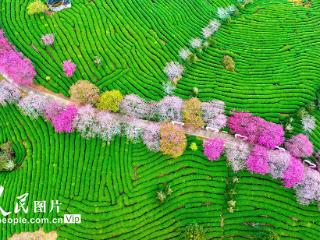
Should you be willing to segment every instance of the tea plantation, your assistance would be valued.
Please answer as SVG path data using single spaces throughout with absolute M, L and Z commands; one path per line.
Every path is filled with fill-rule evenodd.
M 82 215 L 82 224 L 0 224 L 0 239 L 6 239 L 15 233 L 38 230 L 41 226 L 46 231 L 57 231 L 58 239 L 182 239 L 187 225 L 197 223 L 204 228 L 209 239 L 320 239 L 320 213 L 316 205 L 305 206 L 298 204 L 293 190 L 283 188 L 282 183 L 267 176 L 251 174 L 245 170 L 235 174 L 226 163 L 225 156 L 214 162 L 207 161 L 202 152 L 201 141 L 193 137 L 188 137 L 188 143 L 196 142 L 200 148 L 195 152 L 188 149 L 183 156 L 173 159 L 160 153 L 152 153 L 141 143 L 134 144 L 123 137 L 118 137 L 109 144 L 97 138 L 85 139 L 77 133 L 67 134 L 57 134 L 51 125 L 41 119 L 34 120 L 22 114 L 15 105 L 0 107 L 0 142 L 12 141 L 20 168 L 10 173 L 0 173 L 0 182 L 5 190 L 0 199 L 0 206 L 5 209 L 13 208 L 17 196 L 29 192 L 29 201 L 59 199 L 62 203 L 60 214 L 29 213 L 28 217 L 60 217 L 67 213 Z M 94 0 L 74 0 L 71 8 L 50 16 L 44 15 L 29 16 L 26 12 L 30 0 L 0 0 L 0 25 L 11 42 L 32 61 L 38 74 L 36 82 L 53 91 L 68 96 L 68 88 L 79 79 L 90 80 L 103 91 L 116 88 L 124 94 L 134 93 L 148 100 L 158 100 L 164 96 L 162 84 L 167 80 L 163 68 L 167 62 L 179 59 L 178 51 L 189 44 L 190 39 L 201 35 L 201 29 L 212 19 L 216 17 L 216 8 L 234 3 L 230 0 L 136 0 L 118 1 Z M 190 97 L 195 86 L 199 89 L 199 99 L 206 101 L 216 98 L 226 103 L 227 113 L 233 109 L 247 111 L 278 123 L 288 116 L 293 116 L 294 134 L 302 131 L 301 123 L 297 115 L 299 109 L 316 100 L 320 83 L 318 63 L 320 59 L 319 38 L 320 0 L 312 0 L 311 7 L 296 6 L 285 0 L 256 0 L 227 23 L 223 25 L 214 37 L 215 44 L 200 52 L 196 62 L 186 66 L 186 71 L 175 90 L 175 94 L 186 99 Z M 64 76 L 61 63 L 71 58 L 78 66 L 71 79 Z M 235 72 L 226 71 L 221 63 L 225 54 L 232 56 L 236 64 Z M 51 47 L 45 47 L 41 41 L 41 35 L 54 32 L 56 43 Z M 161 204 L 157 198 L 157 191 L 168 187 L 174 192 Z M 319 126 L 309 135 L 317 151 L 320 147 L 320 129 Z M 94 64 L 95 55 L 102 58 L 101 66 Z M 312 114 L 320 122 L 320 112 L 316 109 Z M 235 202 L 234 211 L 229 211 L 230 200 Z

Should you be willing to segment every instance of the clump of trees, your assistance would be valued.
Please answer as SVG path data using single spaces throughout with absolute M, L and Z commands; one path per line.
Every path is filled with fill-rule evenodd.
M 204 229 L 204 228 L 196 223 L 195 223 L 187 226 L 185 231 L 184 238 L 186 240 L 206 240 L 207 238 L 206 233 Z
M 100 96 L 96 105 L 98 109 L 104 110 L 108 110 L 114 112 L 119 112 L 119 107 L 121 102 L 123 98 L 123 96 L 120 91 L 116 90 L 110 90 L 112 91 L 107 91 L 100 95 Z
M 235 62 L 231 56 L 227 55 L 226 54 L 223 58 L 222 63 L 225 69 L 229 71 L 234 72 L 235 70 Z
M 203 127 L 205 124 L 202 118 L 203 113 L 202 110 L 201 105 L 201 101 L 197 98 L 192 98 L 188 100 L 187 99 L 184 103 L 183 110 L 183 115 L 184 123 L 188 126 L 192 127 L 197 128 Z
M 98 101 L 99 97 L 99 88 L 90 82 L 86 80 L 80 80 L 71 86 L 69 90 L 70 98 L 71 100 L 80 104 L 91 104 L 93 105 Z
M 40 14 L 45 12 L 48 11 L 48 6 L 40 0 L 36 0 L 32 2 L 28 5 L 27 10 L 27 12 L 29 15 Z
M 30 60 L 23 57 L 22 53 L 17 52 L 15 48 L 12 46 L 4 35 L 2 29 L 0 29 L 0 72 L 4 74 L 16 83 L 22 85 L 30 85 L 33 81 L 34 77 L 36 76 L 36 72 Z
M 15 156 L 15 152 L 13 151 L 12 144 L 11 142 L 7 142 L 0 145 L 0 171 L 11 171 L 14 169 L 15 165 L 15 160 L 14 162 Z
M 186 148 L 187 143 L 185 133 L 183 129 L 179 126 L 174 125 L 169 123 L 165 123 L 161 125 L 160 130 L 160 148 L 161 150 L 164 154 L 172 156 L 174 158 L 181 156 L 184 152 Z

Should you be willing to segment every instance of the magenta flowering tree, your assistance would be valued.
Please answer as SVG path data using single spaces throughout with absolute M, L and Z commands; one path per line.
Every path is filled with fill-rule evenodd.
M 284 172 L 287 168 L 289 164 L 291 156 L 290 155 L 287 151 L 275 150 L 269 150 L 268 153 L 268 158 L 270 170 L 270 175 L 271 173 L 272 177 L 278 179 L 283 178 L 284 174 Z
M 44 114 L 47 120 L 49 120 L 51 123 L 55 117 L 63 110 L 63 106 L 59 103 L 57 101 L 51 100 L 46 103 L 44 111 Z
M 52 123 L 54 127 L 55 131 L 59 133 L 64 132 L 70 133 L 73 132 L 73 121 L 75 118 L 77 114 L 77 110 L 76 106 L 72 105 L 69 105 L 64 109 L 53 119 Z
M 104 140 L 110 142 L 116 135 L 120 135 L 121 131 L 121 123 L 117 120 L 113 114 L 107 111 L 101 111 L 96 114 L 96 122 L 94 126 L 93 127 L 93 132 Z
M 181 98 L 174 96 L 166 96 L 159 102 L 157 107 L 160 120 L 163 121 L 177 121 L 181 122 L 182 120 L 182 115 L 183 101 Z
M 302 162 L 298 159 L 294 157 L 291 157 L 290 160 L 288 167 L 284 172 L 283 178 L 284 182 L 284 186 L 287 188 L 291 188 L 304 179 L 304 167 Z
M 312 155 L 313 151 L 313 145 L 309 140 L 307 136 L 303 134 L 299 134 L 295 136 L 294 136 L 285 142 L 285 146 L 286 148 L 293 156 L 298 158 L 309 157 Z
M 225 105 L 223 101 L 212 101 L 208 102 L 204 102 L 202 103 L 203 119 L 208 127 L 210 127 L 219 130 L 225 127 L 227 122 L 227 118 L 224 113 L 224 109 Z
M 130 95 L 126 95 L 122 100 L 120 104 L 120 112 L 122 113 L 133 117 L 142 119 L 147 118 L 150 111 L 150 109 L 147 103 L 142 99 L 138 96 L 134 94 L 128 94 Z
M 204 155 L 206 155 L 210 161 L 218 159 L 221 155 L 224 149 L 224 140 L 220 138 L 213 138 L 206 140 L 203 145 L 204 149 Z
M 68 61 L 64 61 L 63 64 L 63 70 L 66 76 L 68 77 L 72 77 L 72 76 L 76 69 L 77 65 L 72 62 L 71 60 L 66 60 Z
M 313 201 L 320 201 L 320 174 L 318 171 L 308 168 L 306 169 L 304 179 L 297 184 L 294 188 L 296 190 L 296 194 L 299 202 L 300 203 L 304 205 L 308 205 Z
M 144 143 L 150 151 L 159 152 L 160 150 L 160 125 L 158 124 L 149 124 L 145 127 L 143 135 L 143 141 Z
M 268 122 L 261 118 L 253 116 L 249 113 L 243 112 L 235 112 L 229 119 L 229 126 L 233 133 L 242 135 L 246 137 L 248 142 L 254 144 L 259 144 L 268 148 L 272 149 L 283 144 L 284 140 L 284 131 L 282 126 L 271 122 Z
M 18 105 L 22 112 L 27 115 L 33 118 L 38 118 L 38 117 L 43 115 L 44 111 L 46 105 L 48 100 L 45 96 L 37 94 L 33 92 L 29 92 L 29 94 L 21 99 Z
M 8 82 L 3 80 L 4 81 L 0 81 L 0 105 L 5 106 L 3 105 L 15 103 L 19 101 L 20 97 L 20 91 L 12 84 Z
M 7 76 L 13 81 L 18 84 L 23 85 L 28 85 L 32 83 L 34 78 L 36 74 L 35 70 L 32 64 L 29 59 L 24 58 L 21 53 L 17 52 L 14 48 L 8 41 L 5 37 L 2 30 L 0 30 L 0 72 Z
M 225 150 L 228 162 L 231 166 L 233 170 L 233 171 L 237 172 L 241 170 L 246 168 L 246 161 L 250 153 L 250 148 L 248 144 L 242 141 L 234 139 L 225 143 Z
M 89 104 L 86 105 L 79 108 L 78 109 L 77 114 L 73 122 L 73 126 L 83 137 L 87 138 L 94 137 L 95 135 L 93 128 L 96 123 L 96 110 Z
M 268 152 L 266 148 L 262 146 L 258 145 L 255 145 L 252 150 L 246 162 L 247 167 L 250 172 L 255 173 L 261 174 L 265 174 L 270 172 L 270 170 L 268 162 Z

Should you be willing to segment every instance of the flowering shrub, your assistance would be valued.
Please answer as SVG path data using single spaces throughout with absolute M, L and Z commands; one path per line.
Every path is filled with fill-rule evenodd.
M 291 157 L 289 153 L 285 151 L 275 150 L 272 150 L 268 151 L 268 157 L 270 172 L 273 178 L 283 178 L 284 171 L 287 169 Z
M 184 48 L 180 50 L 179 55 L 181 59 L 186 60 L 189 58 L 192 53 L 188 48 Z
M 175 83 L 181 78 L 184 71 L 184 67 L 180 64 L 177 62 L 173 62 L 174 61 L 167 63 L 167 64 L 164 69 L 164 71 L 167 75 L 169 79 Z
M 304 157 L 308 157 L 312 155 L 313 151 L 313 144 L 309 141 L 308 137 L 302 134 L 298 134 L 285 142 L 285 146 L 288 151 L 295 157 L 299 158 Z
M 123 99 L 120 104 L 120 112 L 124 114 L 126 114 L 130 116 L 143 119 L 144 118 L 148 117 L 148 115 L 150 111 L 150 109 L 147 103 L 142 99 L 138 96 L 134 94 L 129 94 L 131 95 L 126 95 Z
M 227 118 L 224 113 L 224 102 L 222 101 L 213 101 L 209 102 L 206 102 L 202 103 L 203 119 L 207 125 L 207 127 L 210 127 L 219 130 L 225 127 L 227 122 Z
M 160 126 L 157 124 L 149 124 L 145 127 L 143 135 L 143 141 L 144 143 L 150 151 L 152 151 L 156 152 L 160 151 Z
M 70 133 L 73 132 L 73 121 L 77 115 L 77 109 L 75 106 L 71 105 L 69 106 L 68 106 L 64 109 L 53 119 L 52 123 L 54 127 L 55 131 L 59 133 L 64 132 Z
M 20 98 L 20 92 L 14 85 L 9 83 L 6 81 L 2 80 L 1 82 L 0 80 L 0 105 L 5 106 L 3 105 L 10 104 L 17 102 Z
M 217 9 L 217 13 L 218 17 L 222 20 L 224 20 L 230 17 L 237 11 L 237 8 L 233 5 L 229 5 L 231 6 L 225 7 L 226 8 L 221 7 Z
M 183 107 L 183 112 L 184 124 L 185 122 L 186 126 L 190 126 L 196 128 L 198 128 L 204 126 L 204 122 L 202 118 L 202 115 L 201 102 L 199 99 L 195 98 L 191 98 L 191 99 L 185 101 Z
M 206 155 L 210 161 L 218 159 L 221 155 L 224 149 L 224 140 L 219 138 L 212 138 L 205 141 L 204 142 L 204 155 Z
M 93 128 L 96 123 L 95 121 L 96 119 L 96 111 L 90 104 L 83 106 L 78 109 L 77 114 L 73 122 L 73 127 L 78 131 L 79 131 L 82 136 L 86 138 L 94 137 L 95 134 L 94 133 Z
M 268 122 L 261 118 L 253 116 L 249 113 L 243 112 L 237 112 L 232 115 L 229 119 L 229 126 L 231 130 L 235 133 L 240 134 L 247 137 L 248 142 L 255 144 L 259 144 L 268 148 L 272 149 L 284 143 L 284 131 L 281 125 L 276 124 L 271 122 Z
M 27 10 L 28 15 L 31 15 L 43 13 L 47 11 L 48 11 L 48 6 L 45 4 L 40 0 L 36 0 L 34 1 L 28 5 Z
M 304 167 L 301 161 L 291 156 L 288 168 L 284 171 L 284 173 L 283 177 L 285 185 L 283 185 L 287 188 L 291 188 L 304 179 Z
M 123 98 L 123 97 L 120 91 L 116 90 L 110 90 L 112 91 L 107 91 L 100 95 L 99 99 L 96 105 L 98 109 L 114 111 L 112 112 L 118 112 L 119 110 L 119 106 Z
M 79 81 L 72 85 L 69 90 L 69 94 L 71 95 L 70 100 L 82 104 L 90 104 L 94 105 L 97 101 L 99 98 L 99 88 L 90 82 L 86 80 L 79 80 Z
M 225 150 L 227 158 L 227 159 L 233 170 L 233 171 L 237 172 L 243 169 L 245 169 L 246 165 L 246 161 L 250 153 L 250 149 L 248 145 L 248 144 L 238 140 L 234 140 L 226 142 L 225 146 Z
M 200 48 L 202 45 L 202 39 L 200 38 L 195 38 L 190 41 L 190 46 L 195 49 Z
M 33 92 L 30 92 L 29 94 L 21 99 L 18 105 L 22 112 L 27 115 L 33 118 L 36 118 L 43 114 L 47 102 L 47 98 L 45 96 L 37 94 Z
M 221 25 L 219 21 L 217 20 L 211 20 L 208 25 L 209 26 L 204 27 L 202 30 L 202 34 L 205 39 L 209 38 L 210 37 L 219 29 Z
M 55 37 L 54 39 L 54 34 L 46 34 L 42 36 L 41 39 L 44 45 L 48 46 L 49 45 L 53 45 L 54 43 Z
M 109 142 L 113 139 L 113 137 L 120 134 L 121 132 L 121 124 L 110 112 L 106 111 L 101 111 L 97 113 L 96 118 L 96 123 L 93 129 L 93 130 L 96 135 Z
M 234 72 L 235 70 L 235 62 L 231 56 L 225 55 L 223 58 L 223 59 L 222 63 L 225 69 L 229 71 Z
M 183 100 L 178 97 L 174 96 L 166 96 L 159 102 L 157 107 L 158 109 L 159 117 L 161 121 L 182 121 L 182 113 L 181 115 L 183 104 Z
M 0 30 L 0 72 L 6 75 L 12 80 L 18 84 L 27 85 L 31 84 L 36 74 L 35 70 L 29 59 L 24 59 L 21 53 L 17 52 L 8 41 L 5 37 L 2 30 Z
M 257 145 L 255 145 L 250 154 L 246 162 L 247 167 L 249 171 L 254 173 L 265 174 L 270 172 L 270 170 L 268 162 L 268 154 L 267 149 L 261 146 Z
M 63 70 L 66 76 L 68 77 L 72 77 L 73 73 L 75 72 L 76 68 L 77 65 L 72 62 L 71 60 L 66 60 L 68 61 L 64 61 L 63 64 Z
M 176 89 L 176 85 L 172 82 L 170 81 L 166 81 L 168 82 L 163 83 L 163 89 L 165 94 L 168 95 L 173 95 L 174 90 Z
M 161 150 L 164 154 L 172 156 L 174 158 L 176 158 L 182 155 L 186 148 L 187 143 L 185 134 L 183 130 L 180 126 L 173 125 L 169 123 L 165 123 L 161 125 L 160 130 L 160 148 Z
M 55 101 L 48 101 L 46 104 L 44 111 L 44 116 L 45 114 L 46 119 L 52 122 L 55 117 L 63 110 L 63 106 L 57 102 Z
M 310 115 L 307 115 L 303 116 L 301 120 L 304 131 L 308 132 L 309 133 L 313 131 L 316 127 L 316 121 L 315 117 L 314 117 Z
M 310 204 L 313 201 L 320 201 L 320 173 L 317 171 L 308 168 L 305 173 L 305 176 L 303 180 L 296 184 L 297 185 L 293 188 L 296 190 L 296 193 L 299 203 L 306 205 Z
M 141 138 L 142 137 L 145 126 L 145 125 L 141 120 L 137 119 L 130 119 L 130 120 L 124 123 L 123 124 L 123 132 L 126 137 L 131 141 L 135 143 L 139 141 Z

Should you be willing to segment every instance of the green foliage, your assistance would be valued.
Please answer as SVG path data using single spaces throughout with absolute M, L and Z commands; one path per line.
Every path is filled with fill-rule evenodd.
M 120 91 L 116 90 L 110 90 L 112 91 L 107 91 L 100 95 L 99 99 L 96 105 L 97 108 L 103 110 L 109 110 L 115 112 L 119 112 L 119 106 L 123 98 L 123 97 Z
M 201 226 L 196 223 L 195 224 L 191 224 L 188 226 L 187 227 L 185 233 L 185 240 L 205 240 L 207 239 L 206 234 L 202 226 Z
M 40 14 L 45 12 L 49 10 L 48 9 L 47 5 L 40 0 L 35 0 L 35 1 L 29 4 L 27 8 L 27 12 L 29 15 Z
M 0 171 L 11 171 L 13 170 L 15 166 L 14 159 L 14 153 L 13 151 L 11 142 L 7 142 L 0 145 Z

